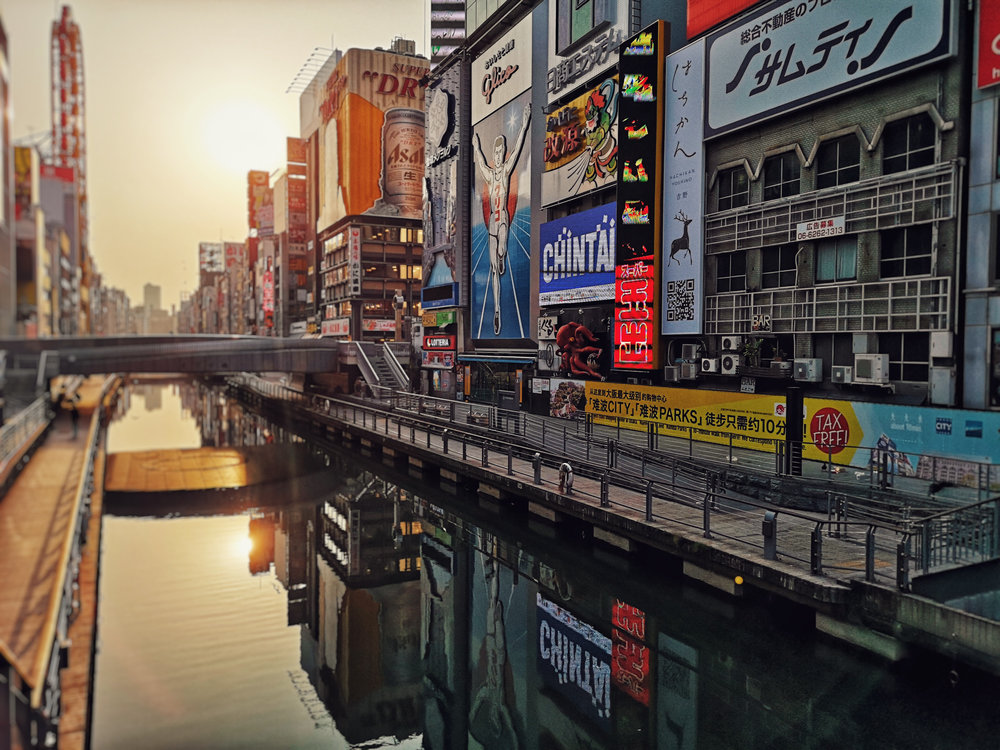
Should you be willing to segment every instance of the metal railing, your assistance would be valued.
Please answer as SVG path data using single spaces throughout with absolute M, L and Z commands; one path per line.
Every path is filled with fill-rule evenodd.
M 920 556 L 917 563 L 923 573 L 927 573 L 933 568 L 971 564 L 994 559 L 1000 556 L 1000 497 L 995 497 L 974 504 L 936 514 L 913 522 L 913 533 L 919 541 Z
M 39 429 L 49 424 L 53 416 L 48 396 L 38 398 L 4 424 L 0 429 L 0 478 L 11 479 L 16 472 L 15 467 L 11 467 L 11 461 L 20 461 L 24 457 L 26 444 L 37 436 Z
M 388 365 L 391 371 L 403 390 L 407 391 L 411 388 L 411 383 L 410 379 L 402 365 L 399 361 L 389 342 L 383 342 L 382 346 L 384 359 Z

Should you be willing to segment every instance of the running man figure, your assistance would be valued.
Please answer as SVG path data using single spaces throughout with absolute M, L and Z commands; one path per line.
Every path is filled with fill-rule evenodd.
M 474 156 L 485 181 L 490 201 L 490 210 L 487 228 L 489 240 L 490 274 L 494 304 L 494 333 L 498 335 L 501 329 L 500 304 L 500 277 L 505 274 L 510 217 L 508 207 L 510 181 L 526 138 L 530 117 L 530 102 L 524 106 L 522 125 L 510 155 L 506 153 L 506 137 L 501 133 L 494 141 L 494 162 L 492 166 L 487 163 L 478 133 L 474 135 L 475 143 Z

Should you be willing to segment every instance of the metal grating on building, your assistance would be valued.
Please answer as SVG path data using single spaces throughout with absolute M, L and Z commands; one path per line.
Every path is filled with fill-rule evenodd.
M 961 164 L 952 161 L 902 173 L 881 176 L 842 186 L 815 191 L 799 196 L 761 203 L 708 215 L 705 222 L 705 253 L 710 254 L 796 242 L 796 224 L 844 216 L 846 233 L 857 233 L 924 222 L 952 219 L 955 215 L 955 194 L 961 178 Z
M 712 295 L 706 298 L 706 317 L 705 334 L 751 334 L 753 314 L 769 314 L 773 333 L 878 332 L 951 330 L 951 277 L 917 278 L 784 289 Z

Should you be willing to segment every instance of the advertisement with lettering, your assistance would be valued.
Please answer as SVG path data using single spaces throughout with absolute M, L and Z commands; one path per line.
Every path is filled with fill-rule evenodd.
M 661 211 L 663 152 L 663 81 L 666 34 L 664 21 L 658 21 L 628 40 L 620 50 L 620 77 L 622 90 L 620 104 L 617 208 L 617 229 L 613 366 L 618 369 L 651 370 L 658 366 L 660 328 L 657 307 L 662 231 Z
M 203 242 L 199 244 L 199 270 L 203 273 L 222 273 L 225 269 L 225 262 L 224 247 L 223 243 L 209 242 Z
M 530 316 L 530 231 L 530 149 L 524 146 L 531 126 L 530 90 L 523 93 L 474 127 L 472 148 L 475 165 L 472 177 L 470 304 L 473 339 L 509 340 L 531 338 Z
M 468 196 L 460 186 L 460 166 L 469 146 L 460 139 L 462 111 L 458 104 L 465 68 L 454 64 L 443 72 L 427 92 L 426 135 L 426 200 L 424 218 L 424 234 L 422 306 L 426 309 L 441 300 L 463 304 L 467 303 L 468 285 L 460 282 L 465 276 L 467 250 L 464 246 Z
M 538 668 L 544 684 L 569 702 L 581 716 L 588 718 L 607 732 L 611 727 L 611 662 L 612 648 L 611 639 L 556 604 L 537 593 L 538 652 Z
M 708 37 L 707 110 L 706 137 L 714 136 L 877 81 L 944 58 L 952 53 L 952 3 L 939 0 L 839 0 L 832 2 L 788 0 L 766 4 L 760 11 Z
M 503 107 L 531 86 L 531 14 L 528 14 L 507 33 L 471 62 L 471 120 L 474 124 Z
M 611 203 L 542 224 L 540 228 L 540 270 L 539 301 L 541 305 L 550 305 L 614 300 L 616 229 L 616 204 Z
M 565 104 L 546 117 L 545 145 L 543 151 L 544 169 L 541 179 L 542 205 L 548 205 L 613 183 L 617 178 L 618 134 L 618 109 L 620 89 L 617 76 L 612 76 L 575 99 Z
M 977 84 L 980 89 L 1000 83 L 1000 4 L 993 2 L 978 2 L 979 23 L 978 46 L 979 50 Z
M 618 51 L 627 33 L 630 8 L 629 0 L 608 0 L 603 3 L 592 3 L 596 7 L 591 17 L 594 24 L 593 28 L 577 29 L 567 16 L 569 3 L 549 2 L 549 26 L 547 85 L 547 95 L 550 103 L 572 90 L 574 86 L 586 83 L 602 72 L 613 69 L 618 61 Z M 557 10 L 562 16 L 557 18 Z
M 348 215 L 364 214 L 419 219 L 423 216 L 424 153 L 425 145 L 424 101 L 425 87 L 419 83 L 429 70 L 428 60 L 382 51 L 351 48 L 345 53 L 325 84 L 320 110 L 323 122 L 319 158 L 323 177 L 320 181 L 320 214 L 316 231 L 321 231 Z
M 701 334 L 703 292 L 702 287 L 704 249 L 702 228 L 704 211 L 703 199 L 704 145 L 702 138 L 703 122 L 704 40 L 700 40 L 668 56 L 667 61 L 665 147 L 664 162 L 665 179 L 664 198 L 664 254 L 662 276 L 662 331 L 664 335 Z
M 586 410 L 598 424 L 645 430 L 651 421 L 659 434 L 698 439 L 707 442 L 728 444 L 732 435 L 733 446 L 773 452 L 774 439 L 784 440 L 786 419 L 784 397 L 691 389 L 665 388 L 586 381 Z

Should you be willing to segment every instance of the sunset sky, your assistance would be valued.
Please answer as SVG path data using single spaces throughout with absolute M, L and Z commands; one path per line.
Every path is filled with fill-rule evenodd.
M 142 304 L 142 287 L 147 281 L 162 286 L 162 305 L 167 308 L 197 286 L 197 253 L 199 241 L 242 241 L 247 234 L 246 173 L 252 169 L 272 171 L 284 165 L 286 136 L 298 136 L 298 95 L 285 92 L 314 48 L 388 47 L 394 37 L 415 39 L 417 54 L 429 54 L 429 0 L 76 0 L 69 4 L 82 35 L 86 93 L 87 172 L 89 185 L 90 247 L 106 285 L 124 289 L 134 304 Z M 51 130 L 49 48 L 51 26 L 64 3 L 41 0 L 0 0 L 0 16 L 8 38 L 14 139 Z

